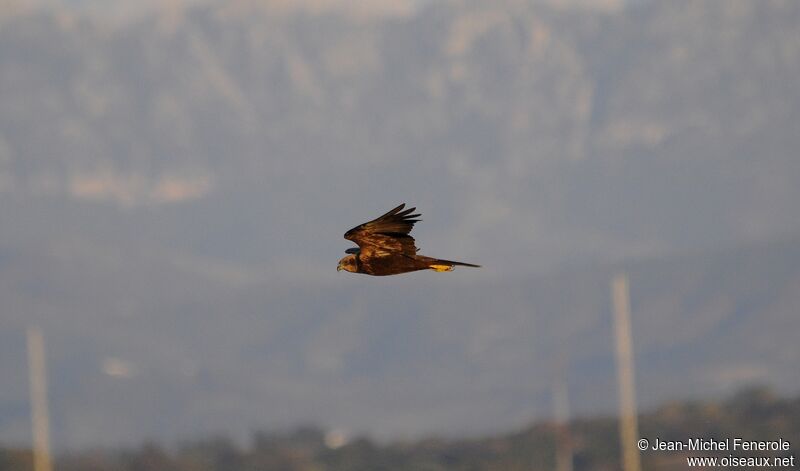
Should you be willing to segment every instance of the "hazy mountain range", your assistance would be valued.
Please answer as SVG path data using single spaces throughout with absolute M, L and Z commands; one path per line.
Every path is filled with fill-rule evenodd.
M 640 401 L 646 405 L 668 398 L 718 393 L 754 381 L 796 392 L 800 294 L 800 132 L 800 40 L 800 4 L 791 1 L 581 2 L 388 2 L 380 14 L 355 8 L 281 8 L 282 2 L 227 2 L 164 8 L 121 25 L 63 7 L 0 14 L 0 373 L 0 441 L 23 441 L 28 436 L 24 331 L 31 322 L 41 325 L 47 338 L 55 444 L 60 447 L 198 435 L 219 430 L 241 437 L 258 428 L 278 428 L 308 422 L 395 437 L 432 431 L 465 435 L 513 427 L 549 413 L 551 380 L 560 371 L 567 379 L 575 412 L 610 410 L 615 400 L 608 292 L 609 276 L 624 268 L 631 273 Z M 420 207 L 424 220 L 415 231 L 425 254 L 483 264 L 484 269 L 377 279 L 335 273 L 334 265 L 348 245 L 341 233 L 403 201 Z

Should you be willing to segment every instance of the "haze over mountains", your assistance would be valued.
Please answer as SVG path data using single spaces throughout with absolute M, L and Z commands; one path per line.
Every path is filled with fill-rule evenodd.
M 65 447 L 191 436 L 217 430 L 243 436 L 253 429 L 311 422 L 390 437 L 434 432 L 469 434 L 513 427 L 549 412 L 553 370 L 563 363 L 577 412 L 607 410 L 615 403 L 607 278 L 621 267 L 631 270 L 639 391 L 645 406 L 667 398 L 714 394 L 757 381 L 797 391 L 800 266 L 800 132 L 800 38 L 800 5 L 790 1 L 639 2 L 387 2 L 380 12 L 346 8 L 282 8 L 282 2 L 237 2 L 169 8 L 119 25 L 62 7 L 0 14 L 0 317 L 0 441 L 25 441 L 28 434 L 23 331 L 32 322 L 42 326 L 48 341 L 55 445 Z M 426 254 L 484 264 L 482 270 L 381 279 L 335 274 L 334 265 L 347 246 L 343 231 L 403 201 L 419 207 L 425 219 L 414 232 Z

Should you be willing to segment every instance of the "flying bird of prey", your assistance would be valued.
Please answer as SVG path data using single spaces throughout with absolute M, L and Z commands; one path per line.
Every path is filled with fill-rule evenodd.
M 409 235 L 420 214 L 412 214 L 417 208 L 403 209 L 406 204 L 402 204 L 378 218 L 351 229 L 344 234 L 344 238 L 357 243 L 358 247 L 345 250 L 348 254 L 339 261 L 337 271 L 343 270 L 354 273 L 361 273 L 376 276 L 392 275 L 427 269 L 431 269 L 437 272 L 452 271 L 455 266 L 480 267 L 478 265 L 433 258 L 417 254 L 414 238 Z

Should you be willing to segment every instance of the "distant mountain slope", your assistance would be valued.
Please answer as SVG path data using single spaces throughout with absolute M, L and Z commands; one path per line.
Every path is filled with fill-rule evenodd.
M 271 238 L 286 247 L 298 231 L 279 233 L 268 222 L 291 217 L 274 201 L 292 201 L 294 207 L 324 223 L 333 223 L 331 207 L 319 204 L 319 194 L 335 195 L 332 201 L 363 201 L 362 194 L 412 195 L 427 210 L 451 217 L 450 225 L 470 235 L 461 242 L 469 252 L 498 258 L 521 274 L 531 268 L 513 254 L 525 247 L 540 270 L 569 259 L 628 257 L 752 241 L 800 232 L 798 134 L 800 50 L 793 39 L 800 11 L 796 1 L 644 2 L 621 10 L 561 9 L 544 3 L 502 2 L 427 3 L 412 15 L 367 18 L 330 12 L 280 14 L 247 3 L 187 8 L 169 29 L 155 15 L 122 27 L 107 27 L 77 15 L 40 14 L 18 18 L 0 28 L 0 191 L 6 198 L 45 199 L 40 209 L 50 217 L 61 208 L 45 201 L 65 197 L 90 205 L 101 203 L 141 209 L 192 202 L 218 225 L 247 225 L 253 241 Z M 211 232 L 200 237 L 185 219 L 154 228 L 154 243 L 193 244 L 200 249 L 235 257 L 225 233 Z M 268 218 L 221 216 L 245 205 L 254 206 Z M 491 224 L 504 225 L 514 239 L 491 232 Z M 258 244 L 242 240 L 247 257 L 259 252 Z M 101 219 L 79 211 L 80 224 Z M 339 184 L 361 174 L 360 185 Z M 377 209 L 363 204 L 355 210 L 366 213 Z M 397 204 L 397 195 L 379 205 Z

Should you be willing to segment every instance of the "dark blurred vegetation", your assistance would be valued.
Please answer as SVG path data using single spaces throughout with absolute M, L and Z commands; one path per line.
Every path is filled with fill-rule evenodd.
M 555 444 L 558 428 L 554 423 L 541 422 L 517 432 L 477 439 L 451 439 L 429 438 L 413 442 L 381 444 L 364 437 L 356 438 L 337 448 L 326 447 L 325 431 L 314 428 L 302 428 L 283 434 L 260 432 L 254 434 L 251 446 L 242 448 L 224 437 L 195 441 L 169 449 L 157 443 L 147 443 L 135 449 L 99 449 L 62 455 L 55 461 L 58 471 L 220 471 L 275 470 L 298 471 L 345 470 L 351 471 L 406 470 L 555 470 Z M 640 417 L 640 435 L 649 439 L 680 440 L 699 438 L 762 440 L 788 440 L 792 445 L 789 453 L 769 452 L 762 456 L 788 456 L 796 453 L 796 444 L 800 443 L 800 396 L 789 399 L 779 398 L 767 387 L 753 387 L 743 390 L 723 401 L 694 401 L 670 403 Z M 577 419 L 570 424 L 570 442 L 573 446 L 575 470 L 619 470 L 617 424 L 614 418 Z M 685 456 L 714 454 L 695 452 L 652 452 L 642 453 L 643 470 L 686 470 Z M 0 448 L 0 471 L 19 471 L 31 469 L 30 451 Z

